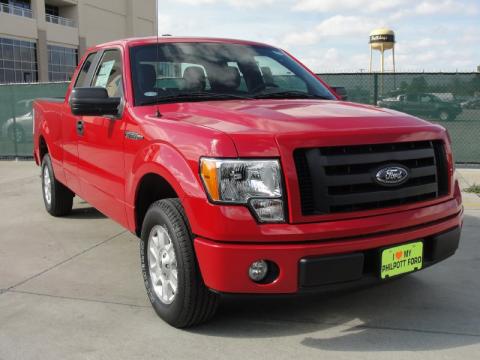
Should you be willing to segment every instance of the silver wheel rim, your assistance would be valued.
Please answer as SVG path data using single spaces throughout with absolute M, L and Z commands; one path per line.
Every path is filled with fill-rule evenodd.
M 153 227 L 150 233 L 148 241 L 148 262 L 149 272 L 154 292 L 163 304 L 171 304 L 174 300 L 177 292 L 178 284 L 178 276 L 176 256 L 172 241 L 165 227 L 158 225 Z
M 44 174 L 43 178 L 44 186 L 44 194 L 46 202 L 50 205 L 51 203 L 51 180 L 48 167 L 46 165 L 44 168 Z
M 446 121 L 448 118 L 448 113 L 444 112 L 441 112 L 440 114 L 440 118 L 442 121 Z

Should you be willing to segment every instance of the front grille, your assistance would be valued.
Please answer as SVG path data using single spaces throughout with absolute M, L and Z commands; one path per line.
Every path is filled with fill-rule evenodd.
M 294 151 L 294 156 L 299 184 L 302 211 L 302 215 L 316 215 L 347 212 L 376 209 L 396 206 L 434 199 L 448 194 L 448 172 L 446 156 L 443 141 L 421 141 L 387 144 L 380 144 L 298 149 Z M 398 186 L 386 187 L 374 181 L 376 170 L 387 165 L 401 165 L 409 170 L 410 176 L 406 182 Z

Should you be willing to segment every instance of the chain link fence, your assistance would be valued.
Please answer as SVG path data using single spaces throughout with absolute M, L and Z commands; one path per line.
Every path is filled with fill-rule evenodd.
M 23 158 L 31 158 L 33 150 L 33 126 L 32 105 L 34 100 L 38 98 L 49 97 L 64 97 L 69 83 L 37 83 L 33 84 L 18 84 L 0 85 L 0 159 Z
M 452 139 L 455 158 L 457 163 L 470 164 L 480 164 L 480 73 L 407 73 L 385 74 L 353 73 L 329 73 L 320 75 L 329 85 L 344 88 L 349 101 L 386 107 L 417 116 L 442 125 L 448 129 Z M 0 158 L 28 158 L 32 156 L 32 104 L 34 99 L 44 97 L 63 97 L 69 83 L 40 83 L 31 84 L 0 85 Z
M 454 154 L 456 162 L 462 164 L 480 164 L 480 73 L 390 73 L 386 74 L 354 73 L 327 73 L 329 74 L 318 74 L 331 86 L 344 88 L 349 101 L 375 105 L 396 110 L 417 116 L 441 125 L 448 129 L 452 139 Z

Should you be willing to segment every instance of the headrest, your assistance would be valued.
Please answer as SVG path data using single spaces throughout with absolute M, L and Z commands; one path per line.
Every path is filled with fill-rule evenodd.
M 153 91 L 155 87 L 156 83 L 156 73 L 154 65 L 148 64 L 142 64 L 141 66 L 140 64 L 139 78 L 141 91 L 145 93 L 146 92 Z
M 241 78 L 239 70 L 235 67 L 228 66 L 226 67 L 219 68 L 215 74 L 215 89 L 232 90 L 237 90 L 241 83 Z
M 274 85 L 274 80 L 272 72 L 270 67 L 266 66 L 265 67 L 261 67 L 262 75 L 263 75 L 264 83 L 267 85 Z
M 206 79 L 204 71 L 201 67 L 195 66 L 190 66 L 185 69 L 183 76 L 185 83 L 185 88 L 189 90 L 197 91 L 201 91 L 205 90 L 206 86 Z

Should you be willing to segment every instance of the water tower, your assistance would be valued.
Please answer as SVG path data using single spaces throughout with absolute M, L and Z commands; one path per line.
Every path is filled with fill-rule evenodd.
M 370 64 L 369 69 L 371 73 L 372 71 L 373 50 L 381 51 L 381 72 L 384 73 L 384 52 L 392 49 L 393 67 L 393 72 L 395 72 L 395 36 L 394 31 L 387 28 L 381 28 L 375 30 L 371 32 L 369 44 L 370 44 Z

